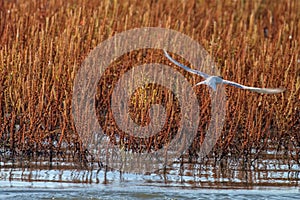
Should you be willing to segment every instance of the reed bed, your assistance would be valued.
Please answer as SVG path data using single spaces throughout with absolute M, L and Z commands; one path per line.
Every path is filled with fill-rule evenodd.
M 103 41 L 118 33 L 126 30 L 148 26 L 169 28 L 182 32 L 200 43 L 215 59 L 224 78 L 248 85 L 267 87 L 284 87 L 287 91 L 278 95 L 263 95 L 228 87 L 226 91 L 227 96 L 226 119 L 222 135 L 211 154 L 217 160 L 239 158 L 255 160 L 259 158 L 261 152 L 265 152 L 270 144 L 277 146 L 277 151 L 284 151 L 286 156 L 281 158 L 300 163 L 300 51 L 300 2 L 296 0 L 267 1 L 183 1 L 175 3 L 167 1 L 158 1 L 140 2 L 135 0 L 121 1 L 65 1 L 60 0 L 46 1 L 6 1 L 2 0 L 0 4 L 0 146 L 2 152 L 11 151 L 11 157 L 48 158 L 56 158 L 60 160 L 89 161 L 87 152 L 82 145 L 71 116 L 72 92 L 74 78 L 82 62 L 93 48 Z M 126 144 L 126 148 L 135 152 L 159 149 L 177 129 L 180 119 L 180 107 L 177 100 L 169 91 L 154 84 L 135 92 L 131 99 L 132 118 L 141 124 L 146 124 L 149 120 L 147 108 L 152 104 L 159 103 L 167 108 L 169 121 L 157 138 L 153 137 L 143 141 L 131 138 L 116 127 L 110 108 L 110 99 L 114 83 L 119 79 L 121 75 L 135 65 L 156 61 L 167 64 L 179 71 L 193 84 L 202 79 L 183 71 L 168 61 L 161 50 L 149 49 L 130 52 L 113 63 L 105 73 L 105 79 L 100 80 L 97 95 L 97 112 L 101 126 L 106 129 L 108 125 L 115 128 L 111 138 L 121 145 Z M 195 90 L 201 103 L 201 120 L 198 134 L 188 152 L 191 159 L 197 158 L 197 151 L 203 141 L 205 130 L 210 119 L 210 102 L 208 89 L 200 87 Z M 188 65 L 186 61 L 174 54 L 173 57 Z M 115 140 L 116 136 L 121 137 L 120 141 Z

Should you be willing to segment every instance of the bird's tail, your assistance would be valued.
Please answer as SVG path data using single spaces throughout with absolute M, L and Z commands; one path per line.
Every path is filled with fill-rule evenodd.
M 198 86 L 202 84 L 207 84 L 205 80 L 203 81 L 202 81 L 194 85 L 194 87 Z

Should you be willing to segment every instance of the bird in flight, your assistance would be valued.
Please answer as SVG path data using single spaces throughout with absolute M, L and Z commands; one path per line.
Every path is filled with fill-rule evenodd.
M 182 64 L 175 60 L 168 54 L 166 50 L 164 50 L 165 55 L 171 62 L 180 67 L 191 73 L 198 75 L 204 78 L 205 80 L 200 82 L 195 85 L 196 86 L 203 84 L 207 85 L 213 89 L 215 92 L 217 88 L 217 84 L 225 84 L 233 86 L 239 88 L 248 90 L 259 93 L 270 94 L 274 94 L 283 92 L 286 89 L 278 88 L 261 88 L 246 86 L 232 81 L 224 80 L 222 77 L 218 76 L 212 76 L 200 71 L 192 69 Z

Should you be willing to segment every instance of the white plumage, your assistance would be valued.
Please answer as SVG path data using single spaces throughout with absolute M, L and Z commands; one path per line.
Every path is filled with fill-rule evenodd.
M 256 92 L 260 93 L 271 94 L 280 93 L 284 91 L 285 91 L 285 89 L 279 88 L 262 88 L 247 86 L 231 81 L 225 80 L 221 77 L 217 76 L 212 76 L 200 71 L 192 69 L 180 63 L 175 60 L 164 50 L 165 56 L 172 62 L 178 66 L 182 68 L 191 73 L 196 74 L 204 78 L 205 80 L 198 83 L 195 86 L 202 84 L 208 85 L 210 87 L 215 91 L 216 91 L 218 83 L 219 84 L 225 84 L 233 86 L 238 88 L 245 89 Z

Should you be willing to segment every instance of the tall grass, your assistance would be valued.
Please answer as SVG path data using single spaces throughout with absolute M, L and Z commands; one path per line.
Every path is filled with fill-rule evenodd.
M 215 155 L 218 159 L 227 158 L 229 154 L 238 157 L 247 157 L 254 147 L 258 152 L 265 151 L 270 143 L 287 152 L 288 158 L 299 162 L 300 146 L 300 44 L 299 1 L 285 0 L 275 2 L 271 0 L 262 1 L 184 1 L 176 3 L 165 1 L 151 2 L 140 2 L 135 0 L 121 1 L 64 1 L 60 0 L 48 1 L 2 1 L 0 5 L 0 123 L 0 146 L 2 150 L 11 150 L 14 155 L 34 157 L 41 155 L 48 157 L 56 156 L 63 159 L 68 158 L 60 149 L 67 149 L 74 159 L 82 159 L 83 150 L 71 117 L 71 105 L 73 81 L 81 63 L 92 49 L 101 42 L 119 32 L 134 28 L 149 26 L 156 26 L 173 29 L 188 35 L 199 42 L 215 59 L 224 78 L 248 85 L 267 87 L 283 87 L 287 89 L 282 95 L 263 95 L 228 87 L 227 91 L 227 115 L 222 137 L 218 142 L 214 150 Z M 168 64 L 178 70 L 193 84 L 200 79 L 170 64 L 161 51 L 149 49 L 146 54 L 136 51 L 124 56 L 121 60 L 112 64 L 111 68 L 106 71 L 106 78 L 99 82 L 97 99 L 99 123 L 105 128 L 106 124 L 113 119 L 109 106 L 112 89 L 111 85 L 134 63 L 146 63 L 154 60 Z M 133 97 L 131 106 L 133 117 L 140 123 L 146 123 L 148 115 L 137 102 L 151 99 L 143 105 L 148 106 L 153 103 L 161 103 L 167 107 L 176 106 L 169 110 L 169 116 L 174 116 L 162 133 L 162 137 L 175 131 L 180 117 L 176 115 L 177 101 L 165 89 L 149 84 L 146 90 L 137 91 Z M 191 157 L 196 156 L 196 152 L 204 138 L 204 132 L 209 121 L 210 105 L 207 89 L 200 87 L 196 91 L 202 103 L 201 114 L 202 121 L 199 127 L 199 133 L 190 149 Z M 132 149 L 137 143 L 142 142 L 147 150 L 163 142 L 150 138 L 146 141 L 137 141 L 133 139 L 126 140 L 126 135 L 119 130 L 114 134 L 120 134 L 128 144 L 128 148 Z M 180 57 L 172 55 L 186 64 Z M 296 154 L 291 154 L 292 150 L 296 150 Z

